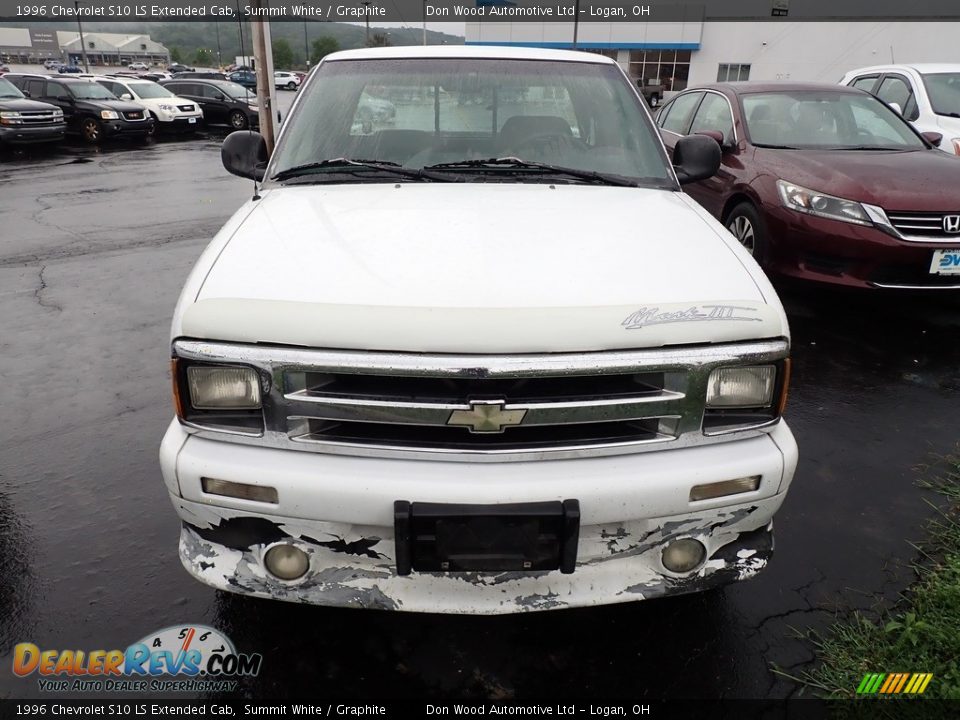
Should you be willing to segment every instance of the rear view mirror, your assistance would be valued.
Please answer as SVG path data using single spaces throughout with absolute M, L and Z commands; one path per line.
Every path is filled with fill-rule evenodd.
M 679 139 L 674 148 L 673 157 L 674 169 L 681 185 L 695 182 L 709 178 L 716 174 L 721 164 L 721 149 L 715 138 L 694 134 Z
M 935 147 L 939 147 L 943 139 L 943 135 L 941 133 L 930 131 L 925 132 L 921 133 L 922 137 Z
M 266 142 L 260 133 L 247 130 L 233 132 L 225 138 L 221 148 L 221 160 L 226 170 L 232 174 L 242 177 L 259 181 L 263 179 L 268 158 Z

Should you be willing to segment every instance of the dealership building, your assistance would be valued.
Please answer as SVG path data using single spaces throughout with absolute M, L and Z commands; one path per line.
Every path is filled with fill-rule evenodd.
M 84 48 L 90 65 L 125 66 L 134 61 L 139 61 L 151 64 L 165 64 L 169 62 L 169 51 L 165 46 L 151 39 L 150 35 L 95 32 L 83 32 L 83 49 L 78 31 L 47 30 L 42 28 L 18 28 L 0 27 L 0 58 L 9 63 L 30 64 L 52 59 L 81 65 Z
M 704 8 L 686 8 L 686 16 L 671 22 L 580 22 L 576 28 L 578 49 L 601 53 L 617 60 L 626 72 L 644 86 L 663 86 L 663 98 L 691 86 L 720 81 L 751 80 L 798 80 L 836 83 L 850 69 L 888 63 L 959 62 L 960 18 L 929 22 L 885 17 L 881 20 L 799 20 L 786 16 L 770 17 L 768 4 L 767 18 L 734 19 L 711 17 Z M 516 22 L 475 22 L 466 24 L 466 45 L 506 45 L 568 49 L 573 47 L 574 23 L 520 21 Z

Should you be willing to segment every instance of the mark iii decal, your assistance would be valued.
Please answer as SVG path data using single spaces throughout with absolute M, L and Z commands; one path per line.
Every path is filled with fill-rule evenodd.
M 762 321 L 760 317 L 750 316 L 759 313 L 756 307 L 729 305 L 694 305 L 684 310 L 670 311 L 662 311 L 659 306 L 644 307 L 631 314 L 621 324 L 626 330 L 640 329 L 648 326 L 673 323 L 720 321 Z

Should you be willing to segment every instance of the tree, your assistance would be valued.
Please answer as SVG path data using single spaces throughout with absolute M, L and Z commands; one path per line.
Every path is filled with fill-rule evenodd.
M 172 63 L 183 63 L 183 58 L 180 49 L 177 47 L 172 47 L 170 53 L 170 58 Z
M 289 69 L 293 66 L 294 58 L 294 54 L 290 43 L 286 39 L 280 38 L 273 41 L 272 46 L 272 51 L 274 66 L 279 69 Z
M 376 33 L 372 35 L 367 43 L 367 47 L 386 47 L 391 46 L 390 40 L 386 34 L 382 33 Z
M 199 66 L 204 67 L 208 67 L 212 65 L 214 61 L 213 54 L 211 50 L 203 48 L 199 48 L 194 55 L 194 63 Z
M 324 57 L 329 54 L 340 50 L 340 45 L 336 38 L 329 36 L 323 36 L 314 40 L 312 44 L 311 58 L 311 63 L 315 65 Z

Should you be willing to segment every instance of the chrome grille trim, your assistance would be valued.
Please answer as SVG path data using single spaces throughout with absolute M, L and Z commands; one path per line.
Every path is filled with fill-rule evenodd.
M 188 361 L 252 365 L 261 371 L 265 430 L 261 437 L 227 433 L 184 422 L 189 433 L 209 439 L 294 450 L 361 456 L 476 462 L 524 461 L 622 454 L 721 442 L 767 433 L 774 422 L 717 436 L 704 436 L 702 425 L 707 379 L 715 367 L 776 361 L 788 356 L 788 341 L 775 340 L 648 350 L 494 356 L 319 350 L 186 340 L 174 342 L 174 355 Z M 531 401 L 504 399 L 503 409 L 526 411 L 521 428 L 528 430 L 550 426 L 596 426 L 601 423 L 645 421 L 652 426 L 646 435 L 624 441 L 612 436 L 595 443 L 588 432 L 581 443 L 558 440 L 556 445 L 523 448 L 423 446 L 405 446 L 366 437 L 363 443 L 323 436 L 311 426 L 325 421 L 410 427 L 448 431 L 451 412 L 472 409 L 470 404 L 437 398 L 406 400 L 396 398 L 346 397 L 290 387 L 291 379 L 307 373 L 435 378 L 462 378 L 479 381 L 504 378 L 562 378 L 566 376 L 635 375 L 662 373 L 664 387 L 652 389 L 642 386 L 630 397 L 584 397 Z M 503 434 L 509 443 L 510 427 Z
M 960 234 L 948 233 L 944 230 L 944 217 L 952 215 L 960 215 L 960 209 L 955 212 L 917 212 L 897 211 L 883 212 L 880 223 L 880 227 L 896 237 L 909 241 L 922 242 L 947 243 L 960 239 Z

